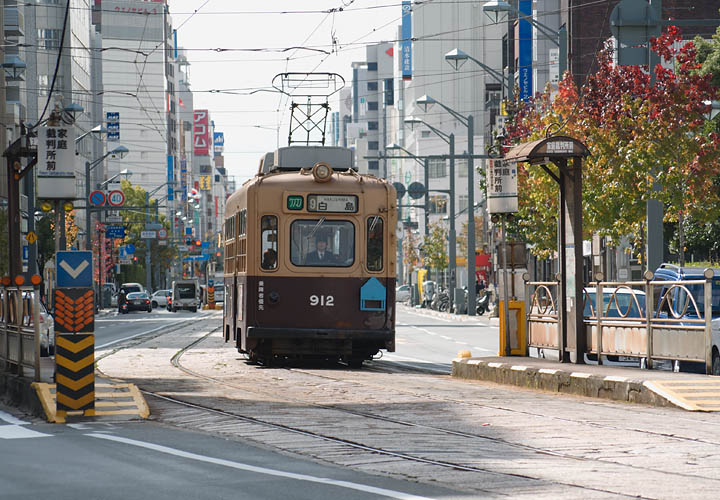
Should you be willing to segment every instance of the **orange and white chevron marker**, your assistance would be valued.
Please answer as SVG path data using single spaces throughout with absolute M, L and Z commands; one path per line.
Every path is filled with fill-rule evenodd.
M 94 291 L 90 288 L 59 288 L 55 290 L 55 330 L 57 334 L 70 333 L 90 333 L 94 332 Z

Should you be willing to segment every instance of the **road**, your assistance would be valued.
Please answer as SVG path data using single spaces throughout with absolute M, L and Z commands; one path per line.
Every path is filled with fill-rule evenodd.
M 179 311 L 173 314 L 163 308 L 159 308 L 150 313 L 143 311 L 132 311 L 127 314 L 120 315 L 115 312 L 98 316 L 95 320 L 95 336 L 96 350 L 111 347 L 124 341 L 161 331 L 169 327 L 180 325 L 189 320 L 204 318 L 208 316 L 208 311 L 201 311 L 197 313 L 192 313 L 188 311 Z
M 460 350 L 470 350 L 473 356 L 493 356 L 498 354 L 498 326 L 489 326 L 487 316 L 466 321 L 459 321 L 451 317 L 434 316 L 425 311 L 414 311 L 406 307 L 399 307 L 396 316 L 396 353 L 385 353 L 382 359 L 399 365 L 428 370 L 439 373 L 451 373 L 452 369 L 451 362 Z
M 58 500 L 152 498 L 156 500 L 199 499 L 294 499 L 345 498 L 353 500 L 367 500 L 377 498 L 420 499 L 427 498 L 462 498 L 448 490 L 316 463 L 309 460 L 270 451 L 253 446 L 186 430 L 178 430 L 151 423 L 73 424 L 62 426 L 28 421 L 11 414 L 0 405 L 0 499 L 11 500 L 50 498 Z

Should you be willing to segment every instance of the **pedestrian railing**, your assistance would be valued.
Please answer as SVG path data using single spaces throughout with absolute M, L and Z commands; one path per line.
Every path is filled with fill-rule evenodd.
M 40 307 L 38 290 L 31 286 L 0 286 L 0 361 L 4 367 L 5 371 L 22 375 L 25 367 L 34 371 L 35 380 L 40 380 L 40 337 L 39 320 Z
M 585 286 L 583 309 L 587 349 L 586 353 L 602 364 L 603 356 L 637 358 L 648 368 L 652 367 L 654 359 L 705 363 L 706 373 L 712 372 L 712 271 L 708 271 L 705 279 L 677 281 L 652 281 L 653 273 L 648 273 L 645 281 L 613 282 L 596 281 Z M 528 303 L 526 323 L 529 348 L 564 350 L 560 322 L 559 305 L 557 301 L 559 282 L 532 282 L 526 281 Z

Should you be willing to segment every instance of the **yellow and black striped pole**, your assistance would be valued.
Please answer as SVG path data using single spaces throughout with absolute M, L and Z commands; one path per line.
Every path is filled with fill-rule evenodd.
M 59 335 L 56 340 L 56 387 L 57 413 L 59 417 L 68 411 L 83 411 L 85 416 L 94 416 L 95 391 L 94 370 L 94 334 L 77 334 L 75 335 Z

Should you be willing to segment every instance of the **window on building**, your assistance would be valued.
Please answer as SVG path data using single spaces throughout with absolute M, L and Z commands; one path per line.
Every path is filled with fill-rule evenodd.
M 50 87 L 52 80 L 52 75 L 44 75 L 40 74 L 42 75 L 38 75 L 38 94 L 41 96 L 46 96 Z M 55 89 L 60 89 L 64 88 L 64 78 L 62 75 L 58 75 L 56 79 L 55 85 Z
M 378 82 L 376 81 L 371 81 L 367 82 L 367 90 L 370 91 L 377 91 L 378 89 Z
M 368 166 L 369 170 L 379 170 L 379 161 L 377 160 L 371 160 L 368 162 Z
M 378 130 L 379 126 L 379 123 L 376 121 L 369 121 L 368 124 L 368 130 L 370 131 L 374 130 Z
M 432 134 L 431 131 L 427 130 L 422 130 L 421 133 L 421 138 L 427 138 L 431 137 Z
M 379 148 L 379 141 L 368 141 L 368 150 L 378 150 Z
M 367 103 L 367 107 L 368 111 L 376 111 L 379 109 L 378 106 L 378 102 L 376 101 L 368 101 Z
M 455 162 L 455 170 L 459 177 L 468 177 L 468 160 L 466 159 L 456 159 Z
M 465 211 L 468 207 L 468 196 L 466 195 L 460 195 L 458 199 L 459 206 L 458 211 L 458 213 Z
M 445 196 L 439 196 L 430 196 L 429 198 L 430 208 L 429 212 L 432 214 L 447 214 L 447 207 L 448 201 Z
M 428 172 L 429 178 L 443 178 L 447 176 L 446 161 L 442 159 L 429 159 L 428 167 L 429 171 Z
M 60 42 L 62 31 L 58 29 L 38 29 L 37 39 L 39 48 L 47 50 L 58 49 L 60 45 Z
M 378 69 L 377 62 L 369 62 L 368 61 L 367 66 L 368 71 L 377 71 Z
M 382 271 L 383 267 L 383 219 L 377 215 L 367 219 L 367 267 L 369 271 Z

